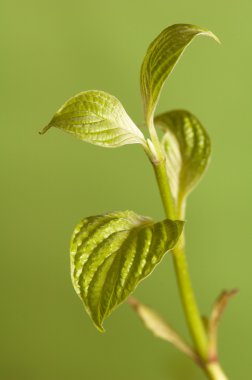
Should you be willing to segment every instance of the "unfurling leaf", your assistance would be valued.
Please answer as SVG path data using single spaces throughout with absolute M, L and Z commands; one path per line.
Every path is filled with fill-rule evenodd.
M 211 151 L 211 145 L 209 136 L 198 119 L 194 115 L 187 111 L 183 110 L 175 110 L 160 115 L 155 118 L 155 124 L 161 127 L 165 133 L 163 137 L 162 142 L 166 155 L 166 166 L 170 184 L 171 190 L 175 203 L 179 210 L 183 208 L 185 199 L 191 190 L 196 186 L 207 166 Z
M 155 110 L 162 87 L 165 81 L 170 74 L 185 49 L 197 35 L 205 35 L 213 38 L 218 41 L 217 37 L 212 32 L 194 25 L 184 24 L 175 24 L 162 31 L 158 36 L 150 45 L 145 56 L 141 69 L 141 91 L 144 105 L 146 120 L 148 125 L 152 121 Z
M 100 91 L 87 91 L 79 94 L 70 99 L 59 109 L 50 122 L 42 131 L 41 134 L 45 133 L 49 128 L 54 127 L 58 128 L 84 141 L 97 145 L 105 147 L 117 147 L 129 144 L 139 143 L 145 146 L 146 144 L 145 139 L 142 133 L 133 122 L 128 115 L 119 100 L 110 94 Z
M 83 302 L 86 309 L 97 328 L 103 332 L 103 320 L 121 303 L 132 293 L 140 281 L 150 274 L 166 252 L 174 247 L 182 231 L 183 222 L 167 220 L 155 223 L 149 218 L 138 215 L 131 211 L 124 211 L 89 217 L 83 220 L 75 229 L 71 244 L 71 275 L 75 290 Z

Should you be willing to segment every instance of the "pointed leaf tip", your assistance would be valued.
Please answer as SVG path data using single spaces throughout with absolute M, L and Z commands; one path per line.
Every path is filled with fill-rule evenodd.
M 40 135 L 42 135 L 46 133 L 51 127 L 51 125 L 49 124 L 47 125 L 40 131 L 39 132 Z
M 207 35 L 212 38 L 219 44 L 221 44 L 221 43 L 220 39 L 213 33 L 214 32 L 208 31 Z

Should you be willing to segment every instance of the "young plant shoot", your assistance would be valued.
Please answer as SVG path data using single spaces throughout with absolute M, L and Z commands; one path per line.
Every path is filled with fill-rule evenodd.
M 149 217 L 139 215 L 132 211 L 117 211 L 84 218 L 76 227 L 72 236 L 70 253 L 71 259 L 71 276 L 74 288 L 98 331 L 104 331 L 103 324 L 105 319 L 123 302 L 127 300 L 147 327 L 154 335 L 169 342 L 195 362 L 204 372 L 207 378 L 213 380 L 228 380 L 220 366 L 217 351 L 217 333 L 219 320 L 226 304 L 235 291 L 223 292 L 216 302 L 208 320 L 204 322 L 198 307 L 192 287 L 185 254 L 184 222 L 188 195 L 199 182 L 208 165 L 211 149 L 210 138 L 199 120 L 187 110 L 174 110 L 156 116 L 155 111 L 163 85 L 171 73 L 186 48 L 196 36 L 206 36 L 218 41 L 217 37 L 211 32 L 198 26 L 186 24 L 176 24 L 164 29 L 150 45 L 142 63 L 140 79 L 141 92 L 144 109 L 147 138 L 131 119 L 118 99 L 111 95 L 102 91 L 85 91 L 71 98 L 57 111 L 50 122 L 41 132 L 42 135 L 51 128 L 55 127 L 84 141 L 107 148 L 114 148 L 129 144 L 139 144 L 144 150 L 153 167 L 167 219 L 155 222 Z M 191 338 L 191 345 L 187 344 L 179 334 L 154 311 L 131 296 L 138 284 L 152 272 L 168 251 L 172 255 L 179 290 L 184 312 Z M 163 138 L 159 139 L 157 129 L 163 131 Z

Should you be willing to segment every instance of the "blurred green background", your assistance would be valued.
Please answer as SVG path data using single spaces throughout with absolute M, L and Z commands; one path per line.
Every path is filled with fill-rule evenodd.
M 68 380 L 73 379 L 98 380 L 203 380 L 204 376 L 190 361 L 165 342 L 156 340 L 147 332 L 127 305 L 122 305 L 105 324 L 106 334 L 100 334 L 95 330 L 73 290 L 69 274 L 69 239 L 75 225 L 82 217 L 107 211 L 128 209 L 160 219 L 164 216 L 151 167 L 139 146 L 129 146 L 114 150 L 104 149 L 86 144 L 54 129 L 42 137 L 37 133 L 50 119 L 53 113 L 72 95 L 86 89 L 101 89 L 117 96 L 135 121 L 142 123 L 143 117 L 139 89 L 139 69 L 147 46 L 162 29 L 173 23 L 194 23 L 208 28 L 218 35 L 223 44 L 219 46 L 208 38 L 197 38 L 184 55 L 162 93 L 159 112 L 174 108 L 186 108 L 196 114 L 208 130 L 213 142 L 213 153 L 211 165 L 203 181 L 190 197 L 186 229 L 189 261 L 194 285 L 202 311 L 207 315 L 214 300 L 222 289 L 239 288 L 241 292 L 231 303 L 223 319 L 220 334 L 220 355 L 223 366 L 231 379 L 251 380 L 251 318 L 252 308 L 250 200 L 252 191 L 251 170 L 251 68 L 252 64 L 251 41 L 251 21 L 252 3 L 248 1 L 215 1 L 185 0 L 125 1 L 111 0 L 94 2 L 82 0 L 2 1 L 0 8 L 1 58 L 1 203 L 1 327 L 0 380 Z M 171 259 L 168 255 L 151 276 L 135 292 L 141 300 L 155 307 L 181 332 L 187 334 L 174 277 Z

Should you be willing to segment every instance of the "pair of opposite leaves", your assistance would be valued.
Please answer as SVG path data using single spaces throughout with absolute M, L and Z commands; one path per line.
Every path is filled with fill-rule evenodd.
M 183 222 L 168 219 L 155 223 L 149 218 L 138 215 L 131 211 L 109 213 L 85 218 L 76 226 L 71 243 L 71 274 L 74 287 L 96 327 L 103 332 L 103 320 L 133 292 L 139 282 L 149 275 L 165 254 L 175 246 L 183 229 Z M 163 84 L 173 69 L 185 49 L 197 35 L 206 35 L 218 40 L 211 32 L 193 25 L 179 24 L 166 28 L 149 46 L 141 68 L 141 89 L 147 126 L 153 123 L 161 127 L 164 133 L 161 143 L 166 155 L 166 166 L 175 208 L 182 209 L 186 197 L 199 180 L 207 165 L 210 152 L 210 142 L 209 137 L 197 118 L 188 111 L 178 110 L 165 113 L 154 118 L 154 114 Z M 86 142 L 105 147 L 116 147 L 135 143 L 142 144 L 145 150 L 149 149 L 148 143 L 143 134 L 130 118 L 119 101 L 113 96 L 101 91 L 85 91 L 68 100 L 59 110 L 41 133 L 45 133 L 50 127 L 56 127 Z

